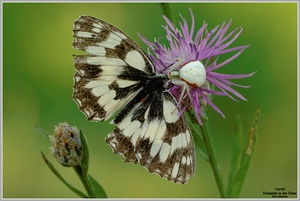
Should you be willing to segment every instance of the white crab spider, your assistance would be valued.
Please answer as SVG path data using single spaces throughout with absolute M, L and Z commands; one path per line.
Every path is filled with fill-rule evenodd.
M 182 65 L 182 64 L 184 60 L 183 58 L 180 58 L 176 63 L 171 66 L 168 75 L 169 78 L 174 85 L 177 85 L 182 87 L 182 91 L 179 99 L 178 102 L 179 104 L 182 100 L 184 94 L 186 91 L 190 99 L 192 99 L 192 97 L 189 90 L 190 87 L 194 87 L 194 88 L 203 86 L 205 84 L 206 80 L 206 71 L 204 66 L 201 62 L 197 60 L 193 60 L 186 63 Z

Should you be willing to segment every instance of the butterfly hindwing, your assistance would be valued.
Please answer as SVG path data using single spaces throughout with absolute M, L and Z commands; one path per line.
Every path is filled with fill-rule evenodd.
M 194 146 L 190 130 L 185 119 L 184 115 L 178 115 L 177 103 L 174 97 L 168 92 L 165 91 L 161 93 L 150 93 L 150 96 L 141 102 L 137 103 L 128 113 L 125 118 L 119 120 L 118 115 L 114 121 L 116 126 L 115 130 L 108 135 L 106 140 L 116 154 L 122 155 L 125 161 L 137 163 L 138 162 L 151 172 L 159 174 L 159 175 L 175 182 L 185 183 L 188 181 L 189 177 L 194 175 L 195 163 Z

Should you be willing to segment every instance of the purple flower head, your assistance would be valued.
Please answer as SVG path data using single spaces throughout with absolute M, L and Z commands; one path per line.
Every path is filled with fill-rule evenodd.
M 207 104 L 224 117 L 224 115 L 211 100 L 211 95 L 227 96 L 236 101 L 233 95 L 243 100 L 247 100 L 243 96 L 230 86 L 234 86 L 246 88 L 251 87 L 236 84 L 228 80 L 231 79 L 245 78 L 251 76 L 255 73 L 245 74 L 239 74 L 235 75 L 225 74 L 214 72 L 216 70 L 232 61 L 240 55 L 248 46 L 229 47 L 238 37 L 242 33 L 242 28 L 233 31 L 227 34 L 229 28 L 231 23 L 231 19 L 226 25 L 225 21 L 221 26 L 217 26 L 209 32 L 207 29 L 207 23 L 204 23 L 203 25 L 194 36 L 194 18 L 191 8 L 190 10 L 192 21 L 190 29 L 187 22 L 181 15 L 183 23 L 179 22 L 180 30 L 176 29 L 169 19 L 163 15 L 167 25 L 164 27 L 167 33 L 166 38 L 170 46 L 166 47 L 157 40 L 153 43 L 141 36 L 140 37 L 149 47 L 151 51 L 149 55 L 154 63 L 157 72 L 167 74 L 171 80 L 169 91 L 179 100 L 179 106 L 181 106 L 180 114 L 183 113 L 189 104 L 193 107 L 199 123 L 202 124 L 201 117 L 205 116 L 203 110 Z M 218 56 L 232 52 L 237 52 L 226 60 L 218 63 Z M 192 78 L 189 78 L 190 71 Z M 183 77 L 188 75 L 188 78 Z

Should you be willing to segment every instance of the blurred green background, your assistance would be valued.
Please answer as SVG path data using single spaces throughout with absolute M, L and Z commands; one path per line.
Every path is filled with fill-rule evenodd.
M 91 15 L 102 19 L 118 27 L 130 36 L 146 50 L 146 47 L 138 37 L 138 32 L 151 41 L 156 37 L 165 36 L 165 32 L 161 25 L 165 25 L 160 3 L 3 3 L 3 179 L 3 198 L 35 198 L 78 197 L 69 191 L 53 174 L 43 162 L 40 151 L 42 150 L 67 180 L 82 190 L 82 185 L 72 169 L 60 166 L 50 155 L 48 142 L 34 129 L 35 124 L 51 133 L 59 122 L 67 122 L 83 130 L 87 137 L 90 149 L 90 172 L 104 187 L 109 198 L 176 198 L 218 198 L 219 194 L 210 165 L 197 153 L 196 175 L 185 185 L 175 184 L 148 172 L 139 165 L 124 163 L 119 156 L 113 154 L 110 147 L 106 145 L 104 138 L 113 128 L 108 121 L 103 123 L 90 123 L 78 109 L 76 103 L 71 99 L 74 71 L 72 54 L 79 53 L 72 48 L 72 31 L 74 21 L 81 15 Z M 230 30 L 243 26 L 243 32 L 234 45 L 251 45 L 241 56 L 219 71 L 233 74 L 257 72 L 253 77 L 235 82 L 253 86 L 248 89 L 236 89 L 248 99 L 248 101 L 235 102 L 226 97 L 214 97 L 214 103 L 225 113 L 225 120 L 211 108 L 208 111 L 210 126 L 216 145 L 216 150 L 225 183 L 230 167 L 230 155 L 236 119 L 236 114 L 241 114 L 246 136 L 257 104 L 261 106 L 261 118 L 259 126 L 258 144 L 254 158 L 240 195 L 245 198 L 271 198 L 263 194 L 263 191 L 272 191 L 278 186 L 290 191 L 297 191 L 297 33 L 297 3 L 179 3 L 181 4 L 169 4 L 176 22 L 180 20 L 179 12 L 191 23 L 189 8 L 192 8 L 195 16 L 197 30 L 202 26 L 204 19 L 209 25 L 209 30 L 225 21 L 233 20 Z

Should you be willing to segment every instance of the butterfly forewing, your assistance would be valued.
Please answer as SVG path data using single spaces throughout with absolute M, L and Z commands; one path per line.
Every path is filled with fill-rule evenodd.
M 73 98 L 77 103 L 81 111 L 85 113 L 89 120 L 98 121 L 102 121 L 107 119 L 112 116 L 115 112 L 128 103 L 142 87 L 144 82 L 147 77 L 155 74 L 154 68 L 143 51 L 139 48 L 135 42 L 133 41 L 121 31 L 113 26 L 99 19 L 88 16 L 82 16 L 75 22 L 74 37 L 73 45 L 75 49 L 82 50 L 88 53 L 88 55 L 75 55 L 74 58 L 75 67 L 77 71 L 74 78 L 75 81 Z
M 82 112 L 92 121 L 105 121 L 119 110 L 120 111 L 112 122 L 116 128 L 106 137 L 106 141 L 117 155 L 122 155 L 126 162 L 139 162 L 150 171 L 175 182 L 186 183 L 189 177 L 194 175 L 195 165 L 195 157 L 193 140 L 184 115 L 179 115 L 176 98 L 164 88 L 168 79 L 165 74 L 156 74 L 155 69 L 151 61 L 139 46 L 122 31 L 110 24 L 94 17 L 86 16 L 81 16 L 75 23 L 73 48 L 85 51 L 88 55 L 74 55 L 74 62 L 76 70 L 74 77 L 74 90 L 73 97 Z

